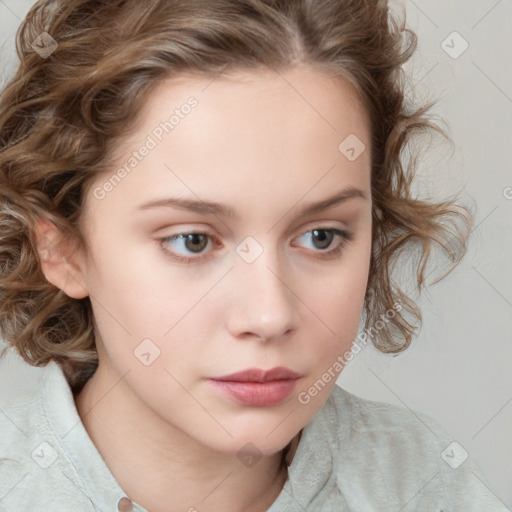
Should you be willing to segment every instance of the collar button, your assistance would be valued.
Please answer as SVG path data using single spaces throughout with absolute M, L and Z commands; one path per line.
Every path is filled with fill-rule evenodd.
M 133 509 L 132 502 L 129 498 L 125 497 L 124 497 L 119 500 L 118 505 L 117 507 L 119 512 L 131 512 Z

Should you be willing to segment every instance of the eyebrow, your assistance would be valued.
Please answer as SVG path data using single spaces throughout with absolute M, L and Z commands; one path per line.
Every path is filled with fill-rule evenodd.
M 195 212 L 202 214 L 212 214 L 232 218 L 236 217 L 236 213 L 234 209 L 226 205 L 214 202 L 173 197 L 167 197 L 146 202 L 135 209 L 138 210 L 145 210 L 163 207 L 168 207 Z M 299 216 L 309 215 L 323 211 L 336 205 L 341 204 L 352 198 L 359 198 L 364 200 L 368 200 L 367 195 L 361 190 L 355 187 L 348 187 L 333 196 L 318 202 L 307 204 L 299 210 Z

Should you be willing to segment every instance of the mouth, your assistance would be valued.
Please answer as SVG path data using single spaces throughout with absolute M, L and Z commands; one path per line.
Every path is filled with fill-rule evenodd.
M 300 378 L 302 375 L 285 367 L 277 367 L 269 370 L 265 370 L 257 368 L 252 368 L 231 374 L 217 377 L 212 377 L 211 379 L 219 381 L 240 382 L 250 382 L 261 383 L 282 380 L 291 380 Z
M 239 403 L 244 405 L 257 406 L 269 406 L 276 405 L 282 402 L 291 395 L 302 375 L 287 368 L 283 367 L 278 367 L 270 370 L 265 370 L 254 368 L 231 374 L 218 377 L 213 377 L 209 379 L 212 384 L 218 391 Z

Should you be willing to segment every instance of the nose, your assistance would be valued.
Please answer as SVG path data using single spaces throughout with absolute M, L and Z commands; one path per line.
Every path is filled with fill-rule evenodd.
M 230 277 L 229 285 L 232 292 L 226 295 L 230 297 L 230 302 L 226 305 L 227 317 L 227 329 L 233 337 L 247 339 L 253 337 L 269 340 L 278 339 L 298 326 L 298 318 L 297 299 L 293 292 L 293 283 L 289 272 L 282 276 L 276 258 L 272 256 L 271 251 L 266 250 L 253 263 L 248 263 L 237 256 Z

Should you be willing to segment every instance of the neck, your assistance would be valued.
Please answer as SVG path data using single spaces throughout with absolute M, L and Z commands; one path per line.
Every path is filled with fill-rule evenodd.
M 258 512 L 267 510 L 280 493 L 287 478 L 286 462 L 290 463 L 298 444 L 299 435 L 292 441 L 285 451 L 262 457 L 257 463 L 247 467 L 234 455 L 217 452 L 201 444 L 176 427 L 166 422 L 143 404 L 130 390 L 124 380 L 112 379 L 103 373 L 100 366 L 75 399 L 77 410 L 87 432 L 112 473 L 128 497 L 151 512 L 229 510 L 233 511 Z

